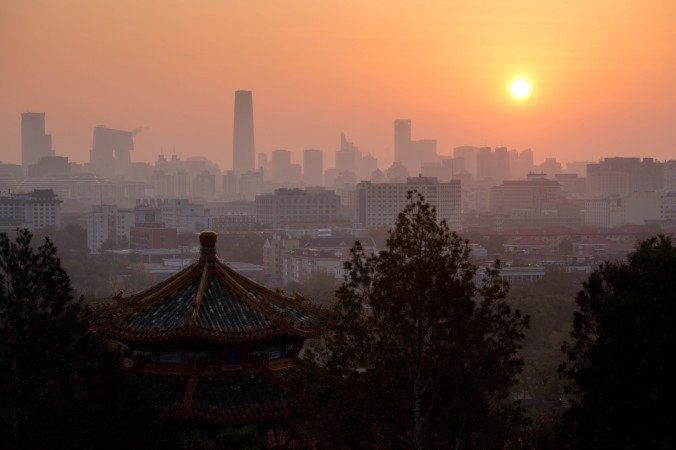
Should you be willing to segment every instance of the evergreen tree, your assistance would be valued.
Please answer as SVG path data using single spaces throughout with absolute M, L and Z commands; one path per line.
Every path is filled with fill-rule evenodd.
M 69 279 L 55 254 L 56 250 L 48 239 L 35 251 L 31 245 L 31 233 L 22 229 L 14 242 L 5 234 L 0 234 L 0 447 L 17 449 L 62 448 L 133 448 L 145 446 L 153 438 L 150 417 L 129 391 L 122 372 L 119 356 L 88 330 L 85 308 L 74 299 Z
M 670 411 L 676 400 L 674 385 L 676 370 L 672 360 L 676 346 L 676 251 L 672 238 L 661 236 L 641 242 L 627 262 L 607 263 L 592 273 L 575 300 L 580 310 L 575 313 L 571 342 L 564 343 L 563 350 L 568 355 L 568 362 L 560 367 L 560 371 L 566 381 L 573 405 L 568 415 L 574 435 L 574 446 L 582 448 L 673 448 L 676 444 L 676 436 Z
M 351 262 L 346 264 L 347 276 L 337 293 L 338 301 L 314 355 L 317 365 L 311 373 L 317 411 L 314 422 L 318 438 L 341 447 L 388 447 L 439 448 L 495 446 L 505 442 L 509 420 L 518 418 L 518 412 L 508 393 L 523 363 L 516 353 L 529 319 L 510 309 L 504 300 L 508 285 L 498 277 L 499 265 L 481 273 L 469 262 L 470 247 L 442 221 L 437 221 L 435 210 L 417 192 L 408 192 L 408 202 L 387 239 L 388 250 L 367 258 L 358 242 L 353 249 Z

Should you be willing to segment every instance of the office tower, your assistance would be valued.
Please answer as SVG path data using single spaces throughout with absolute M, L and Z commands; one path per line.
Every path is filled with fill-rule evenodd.
M 22 165 L 26 167 L 31 164 L 36 164 L 41 157 L 54 155 L 52 147 L 51 135 L 45 134 L 45 113 L 38 113 L 26 112 L 21 114 L 21 138 L 22 160 Z
M 254 171 L 255 167 L 254 132 L 253 116 L 252 91 L 237 90 L 235 94 L 234 123 L 233 138 L 233 170 L 238 174 Z
M 269 163 L 270 169 L 271 181 L 279 183 L 297 183 L 301 181 L 302 177 L 302 170 L 300 164 L 291 164 L 291 153 L 287 150 L 280 149 L 272 152 L 270 164 Z
M 130 151 L 134 149 L 133 136 L 134 132 L 107 128 L 102 126 L 98 126 L 94 129 L 92 149 L 90 151 L 90 163 L 92 170 L 96 173 L 108 176 L 121 175 L 126 174 L 131 165 L 130 155 Z
M 436 151 L 437 144 L 436 140 L 430 139 L 411 140 L 411 120 L 395 120 L 395 161 L 400 163 L 412 174 L 417 175 L 421 173 L 421 166 L 425 163 L 429 163 L 438 162 L 439 158 Z
M 306 186 L 319 186 L 323 184 L 323 155 L 320 149 L 308 149 L 304 150 L 303 159 L 303 179 Z
M 477 156 L 477 180 L 482 180 L 487 179 L 492 181 L 493 185 L 498 185 L 509 178 L 510 168 L 510 157 L 506 147 L 497 148 L 493 152 L 490 147 L 484 147 L 479 149 Z
M 268 169 L 268 158 L 266 153 L 262 152 L 261 151 L 258 155 L 258 170 L 264 172 L 262 173 L 266 173 Z
M 336 160 L 335 166 L 338 172 L 350 172 L 356 174 L 358 161 L 362 158 L 357 146 L 347 140 L 344 133 L 341 133 L 341 141 L 340 150 L 336 152 L 335 156 Z
M 410 170 L 409 166 L 411 137 L 411 120 L 395 120 L 394 125 L 394 152 L 395 154 L 394 161 L 402 164 Z
M 453 154 L 454 158 L 463 158 L 465 163 L 465 170 L 471 174 L 475 179 L 477 176 L 477 155 L 479 148 L 474 146 L 462 146 L 454 148 Z
M 521 152 L 514 150 L 509 151 L 510 169 L 510 179 L 515 180 L 521 180 L 526 179 L 527 175 L 535 170 L 533 162 L 533 152 L 529 148 Z

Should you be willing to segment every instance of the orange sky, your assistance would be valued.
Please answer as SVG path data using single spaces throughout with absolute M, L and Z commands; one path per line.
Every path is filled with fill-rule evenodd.
M 87 161 L 94 126 L 99 124 L 122 129 L 145 128 L 137 137 L 133 160 L 155 161 L 157 154 L 206 155 L 225 169 L 231 166 L 232 114 L 235 89 L 253 90 L 257 152 L 283 148 L 291 149 L 298 163 L 303 148 L 322 148 L 330 165 L 342 130 L 363 152 L 371 152 L 385 164 L 392 160 L 394 118 L 411 118 L 414 138 L 437 138 L 439 153 L 449 153 L 458 145 L 502 145 L 520 149 L 532 147 L 537 161 L 553 155 L 562 160 L 589 160 L 611 155 L 644 156 L 676 160 L 676 0 L 568 0 L 562 1 L 473 0 L 459 1 L 385 0 L 191 0 L 0 0 L 0 161 L 20 162 L 20 112 L 47 112 L 47 128 L 57 152 L 79 162 Z M 529 100 L 517 102 L 508 95 L 508 82 L 521 75 L 533 82 L 533 92 Z

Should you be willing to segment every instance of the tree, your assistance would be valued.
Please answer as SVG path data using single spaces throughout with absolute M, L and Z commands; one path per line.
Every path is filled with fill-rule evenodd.
M 571 341 L 564 344 L 562 350 L 567 354 L 568 362 L 560 367 L 560 371 L 566 383 L 573 404 L 568 416 L 573 424 L 576 445 L 588 448 L 672 448 L 676 443 L 676 438 L 670 413 L 676 400 L 674 385 L 676 370 L 672 361 L 676 345 L 676 251 L 671 237 L 658 236 L 641 242 L 627 262 L 607 263 L 592 273 L 575 300 L 580 310 L 575 312 Z
M 337 302 L 314 356 L 320 366 L 311 377 L 318 387 L 315 400 L 319 411 L 315 423 L 328 425 L 317 432 L 321 437 L 343 447 L 396 446 L 438 448 L 472 445 L 496 446 L 504 437 L 502 424 L 517 414 L 508 392 L 523 364 L 517 353 L 528 319 L 510 308 L 504 300 L 508 285 L 498 277 L 499 266 L 487 269 L 482 276 L 469 260 L 469 244 L 449 229 L 445 221 L 437 222 L 435 210 L 415 190 L 407 194 L 408 204 L 400 214 L 387 240 L 388 249 L 368 258 L 358 242 L 352 250 L 352 260 L 345 266 L 348 274 L 337 292 Z
M 0 448 L 115 448 L 144 446 L 157 436 L 147 434 L 153 427 L 149 413 L 139 404 L 125 382 L 118 353 L 110 349 L 89 331 L 82 300 L 74 300 L 69 279 L 55 254 L 56 250 L 48 238 L 36 251 L 31 246 L 32 235 L 27 230 L 19 231 L 14 242 L 5 234 L 0 234 Z

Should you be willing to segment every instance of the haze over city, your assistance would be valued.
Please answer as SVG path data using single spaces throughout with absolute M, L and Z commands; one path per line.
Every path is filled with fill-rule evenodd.
M 0 159 L 4 163 L 20 163 L 20 112 L 45 112 L 55 152 L 79 163 L 88 161 L 95 125 L 125 130 L 143 128 L 136 136 L 131 160 L 153 162 L 159 155 L 206 156 L 225 170 L 232 167 L 233 91 L 240 89 L 253 91 L 256 152 L 289 149 L 297 162 L 306 148 L 319 148 L 329 155 L 339 149 L 341 131 L 365 153 L 373 154 L 383 169 L 391 164 L 394 155 L 393 120 L 412 119 L 414 136 L 436 139 L 439 155 L 452 155 L 452 148 L 465 145 L 534 149 L 537 163 L 551 156 L 563 161 L 596 161 L 606 156 L 647 156 L 665 160 L 676 156 L 676 26 L 676 3 L 670 0 L 601 2 L 571 1 L 554 5 L 538 1 L 426 2 L 399 1 L 291 2 L 175 2 L 126 0 L 113 2 L 63 1 L 1 1 L 0 8 Z M 510 82 L 522 78 L 531 85 L 530 95 L 520 101 L 509 94 Z

